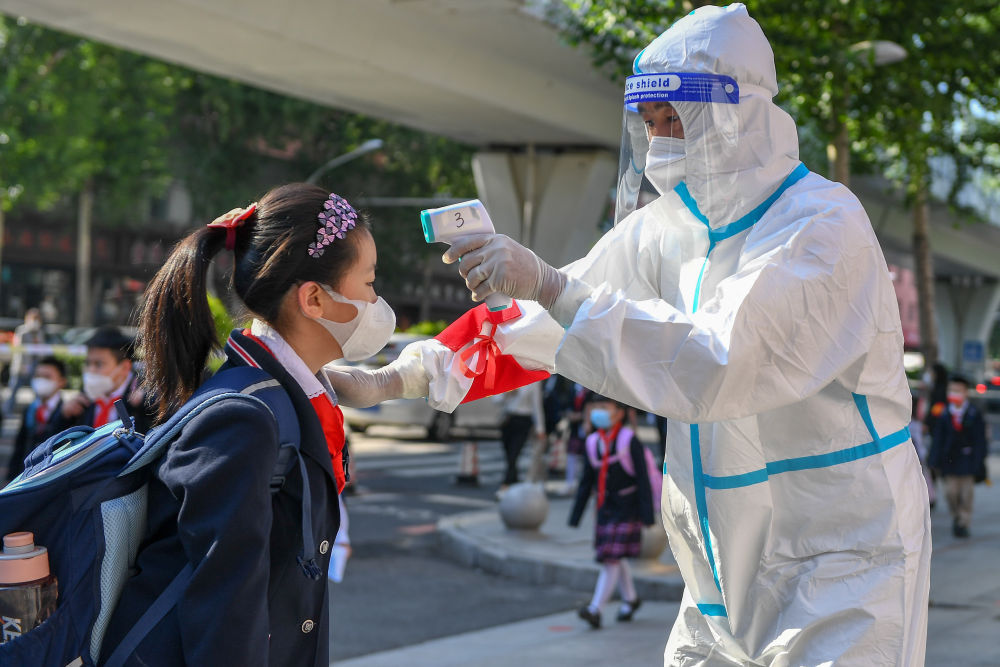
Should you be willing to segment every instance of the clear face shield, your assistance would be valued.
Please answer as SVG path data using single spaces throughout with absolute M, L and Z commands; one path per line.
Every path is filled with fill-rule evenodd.
M 736 187 L 739 159 L 739 90 L 735 79 L 722 75 L 687 73 L 664 73 L 660 74 L 640 74 L 626 78 L 623 126 L 615 216 L 615 224 L 637 209 L 675 188 L 682 197 L 692 199 L 699 214 L 714 226 L 731 222 L 725 217 L 740 208 Z

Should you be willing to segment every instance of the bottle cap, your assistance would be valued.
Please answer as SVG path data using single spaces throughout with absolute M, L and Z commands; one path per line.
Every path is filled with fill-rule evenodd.
M 45 578 L 50 574 L 48 555 L 46 547 L 35 545 L 33 533 L 24 531 L 7 534 L 3 538 L 3 550 L 0 554 L 0 584 L 17 584 L 30 582 Z

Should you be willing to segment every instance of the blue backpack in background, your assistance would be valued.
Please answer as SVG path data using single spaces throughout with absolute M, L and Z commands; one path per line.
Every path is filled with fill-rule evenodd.
M 171 418 L 145 436 L 136 432 L 121 400 L 116 403 L 119 420 L 96 429 L 83 426 L 70 428 L 36 447 L 25 460 L 25 471 L 0 491 L 0 535 L 18 531 L 34 532 L 35 543 L 48 548 L 51 571 L 58 578 L 58 605 L 55 613 L 37 628 L 0 646 L 0 665 L 40 667 L 94 666 L 101 660 L 101 646 L 107 626 L 136 559 L 147 525 L 147 487 L 160 459 L 188 422 L 206 408 L 220 401 L 241 400 L 265 404 L 278 423 L 280 451 L 271 482 L 272 494 L 280 489 L 288 472 L 298 463 L 299 443 L 298 421 L 288 395 L 278 381 L 259 368 L 234 366 L 215 375 Z M 102 664 L 117 667 L 179 600 L 193 571 L 187 564 Z

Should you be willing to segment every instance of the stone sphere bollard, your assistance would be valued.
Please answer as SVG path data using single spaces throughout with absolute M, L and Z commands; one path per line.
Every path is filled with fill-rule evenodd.
M 641 536 L 640 559 L 658 559 L 667 546 L 668 542 L 664 529 L 658 519 L 652 526 L 643 526 Z
M 524 482 L 512 485 L 501 495 L 499 503 L 499 510 L 502 519 L 507 528 L 521 530 L 537 530 L 544 522 L 547 516 L 549 504 L 542 484 L 536 483 Z

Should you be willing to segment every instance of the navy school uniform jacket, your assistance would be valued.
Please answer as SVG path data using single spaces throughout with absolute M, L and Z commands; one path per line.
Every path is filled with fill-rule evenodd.
M 15 438 L 13 451 L 8 464 L 8 478 L 12 479 L 24 470 L 23 460 L 37 446 L 70 426 L 62 415 L 63 402 L 60 397 L 44 424 L 38 424 L 35 418 L 36 412 L 41 402 L 39 398 L 35 398 L 23 412 L 21 425 Z
M 139 553 L 136 574 L 127 583 L 105 638 L 102 654 L 106 659 L 135 622 L 187 562 L 194 564 L 193 578 L 179 603 L 142 642 L 127 664 L 137 666 L 295 665 L 328 667 L 329 659 L 328 583 L 325 575 L 340 519 L 336 484 L 324 435 L 315 411 L 297 383 L 267 350 L 250 338 L 234 330 L 226 349 L 229 365 L 247 365 L 236 346 L 281 383 L 290 396 L 299 420 L 302 453 L 311 492 L 311 512 L 317 563 L 323 574 L 317 581 L 306 577 L 296 559 L 302 548 L 302 479 L 299 467 L 294 465 L 279 493 L 272 495 L 269 488 L 279 445 L 273 418 L 265 407 L 236 401 L 214 404 L 189 423 L 165 455 L 150 486 L 148 531 Z
M 639 521 L 648 526 L 654 523 L 652 495 L 643 448 L 643 446 L 633 434 L 629 449 L 635 477 L 630 476 L 618 462 L 609 462 L 606 482 L 605 501 L 601 507 L 597 509 L 596 521 L 598 525 Z M 584 456 L 584 471 L 580 481 L 569 521 L 570 526 L 578 525 L 591 493 L 597 496 L 599 469 L 594 467 L 585 451 Z M 615 454 L 617 443 L 613 441 L 611 455 Z M 599 443 L 598 451 L 599 455 L 603 452 L 603 443 Z
M 943 475 L 976 475 L 982 472 L 988 449 L 985 422 L 981 412 L 974 405 L 968 404 L 962 417 L 962 427 L 961 432 L 955 429 L 950 412 L 946 406 L 934 424 L 932 435 L 932 447 L 929 459 L 929 465 L 940 470 Z

